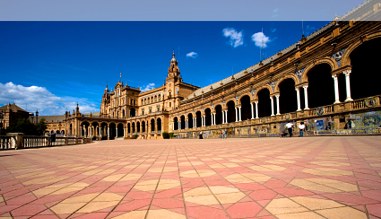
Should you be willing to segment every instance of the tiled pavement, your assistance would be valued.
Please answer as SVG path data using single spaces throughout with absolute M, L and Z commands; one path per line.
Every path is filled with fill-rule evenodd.
M 224 139 L 104 141 L 85 145 L 12 151 L 0 151 L 0 218 L 151 218 L 155 219 L 186 218 L 190 219 L 203 218 L 325 218 L 381 218 L 381 135 L 368 137 L 331 137 Z

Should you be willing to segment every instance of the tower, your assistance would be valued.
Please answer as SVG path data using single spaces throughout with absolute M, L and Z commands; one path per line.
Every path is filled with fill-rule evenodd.
M 178 104 L 178 98 L 180 86 L 180 84 L 182 81 L 180 74 L 180 70 L 178 66 L 178 62 L 175 56 L 175 54 L 173 51 L 172 56 L 172 57 L 170 61 L 170 65 L 168 69 L 168 72 L 167 77 L 165 83 L 165 91 L 166 101 L 164 107 L 164 109 L 169 110 L 171 110 L 175 108 Z

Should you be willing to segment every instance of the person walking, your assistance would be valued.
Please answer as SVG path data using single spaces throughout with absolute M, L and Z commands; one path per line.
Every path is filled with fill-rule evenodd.
M 293 123 L 289 121 L 289 122 L 285 125 L 288 131 L 289 135 L 289 137 L 292 137 L 293 127 Z
M 299 130 L 299 137 L 303 137 L 304 135 L 305 125 L 303 121 L 301 122 L 300 122 L 298 126 Z

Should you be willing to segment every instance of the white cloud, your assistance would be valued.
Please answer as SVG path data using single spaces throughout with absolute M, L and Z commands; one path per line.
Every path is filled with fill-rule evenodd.
M 32 112 L 39 111 L 40 115 L 64 115 L 65 111 L 71 110 L 75 109 L 77 103 L 79 104 L 80 110 L 83 113 L 98 112 L 99 110 L 95 103 L 93 103 L 85 98 L 67 97 L 59 97 L 55 95 L 48 90 L 44 87 L 34 86 L 27 87 L 22 85 L 17 85 L 12 82 L 4 83 L 0 83 L 0 105 L 4 105 L 10 103 L 14 103 L 27 111 Z
M 197 53 L 193 51 L 188 53 L 187 52 L 186 57 L 193 58 L 194 58 L 194 59 L 198 57 L 198 53 Z
M 154 89 L 155 85 L 155 83 L 149 83 L 148 85 L 142 86 L 145 88 L 140 87 L 140 90 L 143 92 L 148 91 Z
M 243 36 L 242 31 L 240 32 L 237 31 L 233 28 L 224 28 L 223 31 L 223 35 L 228 38 L 229 38 L 229 44 L 235 48 L 239 46 L 242 46 L 244 42 L 243 41 Z
M 255 44 L 256 46 L 261 48 L 265 48 L 267 47 L 267 43 L 271 42 L 270 41 L 270 38 L 267 36 L 262 32 L 257 32 L 252 35 L 252 40 Z

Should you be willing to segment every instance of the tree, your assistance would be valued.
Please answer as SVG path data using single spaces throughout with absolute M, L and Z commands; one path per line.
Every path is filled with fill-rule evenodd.
M 20 118 L 14 123 L 9 126 L 5 131 L 6 133 L 15 132 L 20 132 L 26 135 L 42 135 L 45 131 L 47 127 L 45 122 L 46 121 L 42 120 L 37 124 L 33 124 L 29 119 Z

